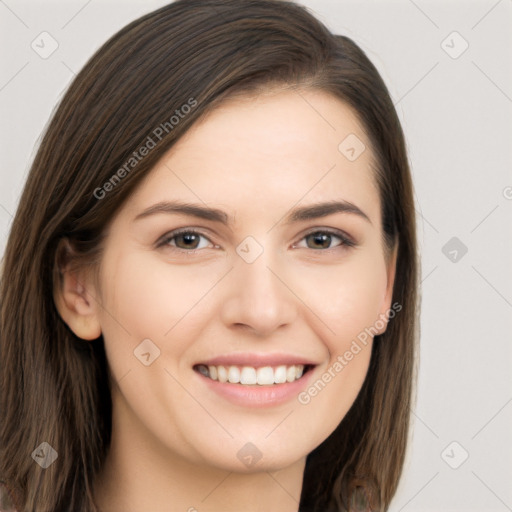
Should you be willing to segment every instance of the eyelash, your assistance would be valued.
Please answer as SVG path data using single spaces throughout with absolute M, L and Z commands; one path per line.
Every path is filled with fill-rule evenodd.
M 323 229 L 317 229 L 310 231 L 303 236 L 299 241 L 300 242 L 308 237 L 308 236 L 316 234 L 326 234 L 337 238 L 341 241 L 339 245 L 325 249 L 311 249 L 312 251 L 319 252 L 324 252 L 339 249 L 355 247 L 357 244 L 350 238 L 340 231 L 325 228 Z M 181 252 L 190 253 L 194 254 L 202 249 L 183 249 L 170 245 L 170 241 L 171 241 L 180 235 L 186 234 L 190 234 L 203 237 L 213 244 L 209 238 L 203 233 L 192 228 L 182 228 L 166 234 L 157 244 L 157 248 L 166 246 L 172 249 Z M 308 247 L 302 247 L 308 249 Z

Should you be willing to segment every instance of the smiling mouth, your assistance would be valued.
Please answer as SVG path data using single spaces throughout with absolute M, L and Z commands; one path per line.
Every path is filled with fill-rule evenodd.
M 299 379 L 314 367 L 314 365 L 304 365 L 300 364 L 294 365 L 265 366 L 261 367 L 242 366 L 232 365 L 228 366 L 220 365 L 209 365 L 199 364 L 194 366 L 194 370 L 209 379 L 223 383 L 238 384 L 246 386 L 270 386 L 294 382 Z

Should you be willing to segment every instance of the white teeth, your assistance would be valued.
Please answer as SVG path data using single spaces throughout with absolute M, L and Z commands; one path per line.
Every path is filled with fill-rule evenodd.
M 229 382 L 235 384 L 239 383 L 243 385 L 255 385 L 266 386 L 276 384 L 290 383 L 302 377 L 304 370 L 304 365 L 292 365 L 290 366 L 282 365 L 275 367 L 268 366 L 257 368 L 246 366 L 241 367 L 235 366 L 214 366 L 198 365 L 197 370 L 205 376 L 223 383 Z
M 234 366 L 230 366 L 228 372 L 228 379 L 230 383 L 239 383 L 240 381 L 240 370 L 238 367 Z
M 240 383 L 246 385 L 251 385 L 256 384 L 257 380 L 257 373 L 255 369 L 251 367 L 243 367 L 241 372 Z
M 274 382 L 277 383 L 285 383 L 286 381 L 286 374 L 287 374 L 286 370 L 286 366 L 282 365 L 277 367 L 274 372 Z
M 262 367 L 257 370 L 257 383 L 260 385 L 269 385 L 274 384 L 274 372 L 272 368 L 273 367 Z
M 218 366 L 217 369 L 218 381 L 222 383 L 226 383 L 228 380 L 228 374 L 226 368 L 222 366 Z
M 208 366 L 209 374 L 209 375 L 213 380 L 217 380 L 217 368 L 214 366 Z

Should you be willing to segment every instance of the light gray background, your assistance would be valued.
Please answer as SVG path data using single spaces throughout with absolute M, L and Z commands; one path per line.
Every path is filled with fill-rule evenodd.
M 352 37 L 375 63 L 389 87 L 406 134 L 415 185 L 422 266 L 422 332 L 418 400 L 413 412 L 412 441 L 403 478 L 391 511 L 512 511 L 512 388 L 511 384 L 512 268 L 512 0 L 442 2 L 421 0 L 381 1 L 303 0 L 333 31 Z M 40 135 L 64 89 L 94 51 L 115 32 L 135 18 L 168 2 L 162 1 L 71 0 L 56 2 L 0 0 L 0 112 L 1 169 L 0 178 L 0 251 L 2 255 L 10 225 Z M 43 30 L 49 32 L 60 46 L 48 59 L 42 59 L 30 46 Z

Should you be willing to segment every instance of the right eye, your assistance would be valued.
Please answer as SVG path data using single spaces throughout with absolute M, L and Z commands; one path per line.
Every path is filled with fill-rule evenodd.
M 188 228 L 174 231 L 164 236 L 164 237 L 158 245 L 158 247 L 170 247 L 189 252 L 191 252 L 202 249 L 207 248 L 209 242 L 213 247 L 214 245 L 205 235 L 193 229 Z M 205 242 L 201 243 L 201 237 Z

